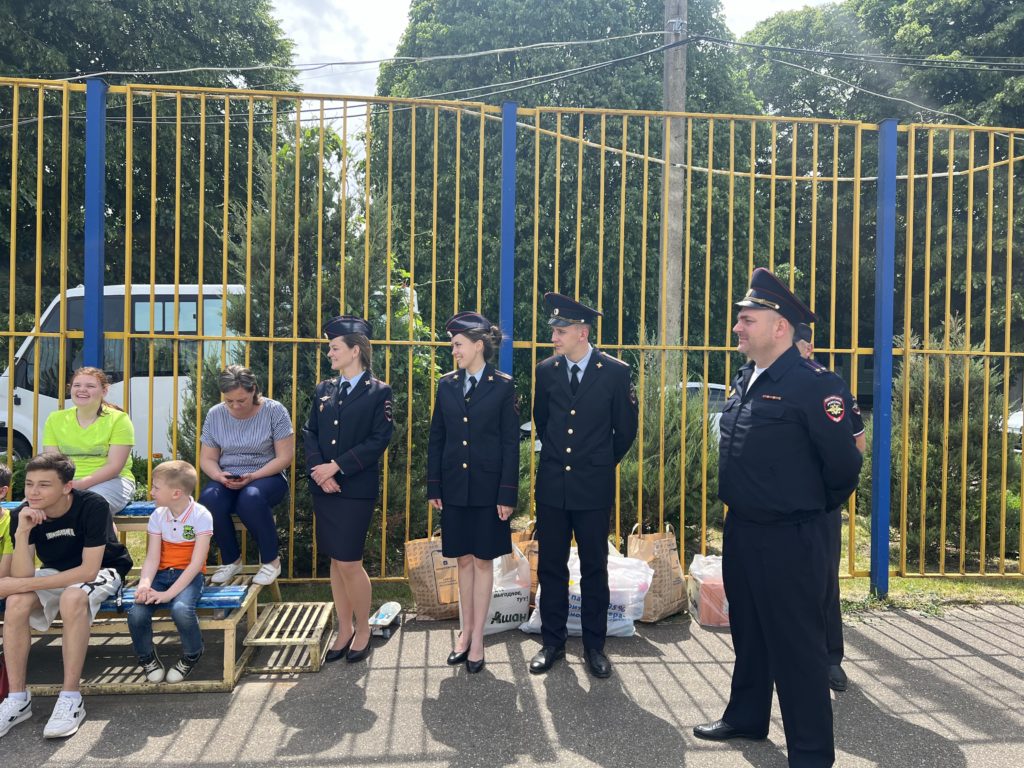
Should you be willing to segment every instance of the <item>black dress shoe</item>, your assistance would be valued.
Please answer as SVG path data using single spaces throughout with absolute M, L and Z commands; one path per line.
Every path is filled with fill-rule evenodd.
M 828 672 L 829 686 L 833 691 L 840 692 L 846 691 L 848 687 L 848 678 L 845 672 L 839 664 L 829 665 Z
M 753 740 L 763 740 L 767 737 L 767 733 L 762 735 L 747 733 L 734 728 L 723 720 L 718 720 L 710 723 L 693 727 L 693 734 L 698 738 L 716 741 L 722 741 L 737 738 L 741 738 Z
M 467 661 L 469 652 L 468 649 L 461 652 L 453 651 L 447 656 L 447 664 L 450 665 L 455 666 Z
M 478 673 L 484 669 L 485 664 L 485 660 L 484 658 L 474 661 L 467 658 L 466 661 L 466 668 L 468 673 L 473 674 Z
M 593 675 L 598 678 L 608 678 L 611 674 L 612 668 L 611 663 L 607 657 L 601 651 L 594 649 L 586 649 L 585 656 L 590 670 Z
M 354 637 L 354 632 L 345 644 L 339 649 L 329 649 L 325 657 L 325 662 L 332 662 L 340 660 L 346 656 L 351 644 L 352 640 Z
M 565 654 L 564 647 L 547 646 L 543 646 L 539 652 L 532 659 L 529 666 L 529 671 L 534 674 L 547 673 L 558 659 L 564 658 Z
M 371 646 L 369 639 L 367 643 L 363 648 L 358 650 L 352 649 L 349 650 L 346 656 L 347 662 L 352 663 L 360 661 L 366 658 L 369 654 Z

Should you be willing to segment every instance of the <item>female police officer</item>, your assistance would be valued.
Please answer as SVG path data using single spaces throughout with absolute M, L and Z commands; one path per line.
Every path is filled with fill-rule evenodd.
M 446 325 L 458 369 L 441 377 L 438 384 L 428 446 L 428 495 L 431 505 L 442 512 L 442 554 L 457 558 L 463 628 L 454 651 L 448 656 L 447 663 L 453 665 L 465 662 L 469 673 L 479 672 L 484 666 L 483 632 L 492 591 L 492 559 L 512 551 L 509 520 L 516 504 L 519 466 L 517 420 L 513 379 L 487 362 L 501 342 L 501 331 L 480 314 L 465 311 L 452 317 Z
M 360 661 L 369 653 L 371 584 L 362 564 L 364 546 L 380 485 L 380 461 L 393 435 L 391 388 L 372 375 L 371 368 L 371 326 L 361 318 L 341 315 L 326 323 L 324 333 L 329 342 L 327 356 L 338 377 L 318 383 L 303 434 L 316 522 L 319 548 L 331 557 L 331 586 L 338 617 L 339 632 L 336 640 L 325 659 L 333 662 L 345 656 L 348 662 Z

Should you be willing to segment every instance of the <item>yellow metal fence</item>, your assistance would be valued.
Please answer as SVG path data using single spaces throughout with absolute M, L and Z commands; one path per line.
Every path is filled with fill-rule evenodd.
M 106 101 L 106 364 L 137 427 L 143 479 L 159 454 L 195 458 L 202 415 L 218 398 L 213 375 L 226 361 L 249 364 L 301 429 L 316 380 L 329 375 L 320 340 L 323 321 L 340 311 L 363 315 L 375 325 L 375 370 L 395 391 L 396 437 L 386 457 L 381 501 L 366 557 L 375 578 L 402 578 L 404 541 L 427 535 L 436 524 L 425 499 L 426 436 L 436 377 L 451 366 L 442 329 L 449 314 L 470 308 L 499 319 L 502 111 L 484 104 L 140 85 L 111 87 Z M 533 367 L 550 350 L 541 295 L 553 289 L 598 306 L 597 344 L 633 365 L 641 411 L 641 435 L 620 468 L 614 530 L 621 546 L 633 526 L 675 526 L 684 559 L 719 546 L 723 511 L 717 499 L 717 407 L 735 367 L 732 302 L 756 265 L 773 268 L 813 305 L 819 359 L 843 374 L 871 417 L 877 127 L 860 123 L 789 118 L 519 107 L 516 118 L 516 247 L 514 267 L 513 368 L 528 431 Z M 892 486 L 893 567 L 898 573 L 1020 573 L 1022 468 L 1018 455 L 1021 365 L 1020 278 L 1013 273 L 1015 132 L 1003 129 L 908 126 L 902 128 L 897 273 Z M 82 206 L 84 85 L 0 79 L 0 178 L 7 208 L 7 314 L 0 341 L 7 364 L 0 442 L 22 454 L 38 447 L 41 413 L 63 405 L 62 386 L 81 356 Z M 292 495 L 280 517 L 288 578 L 323 578 L 326 564 L 316 547 L 300 452 L 290 472 Z M 844 573 L 866 574 L 870 481 L 867 461 L 864 482 L 848 507 Z M 530 516 L 535 434 L 524 432 L 518 521 Z

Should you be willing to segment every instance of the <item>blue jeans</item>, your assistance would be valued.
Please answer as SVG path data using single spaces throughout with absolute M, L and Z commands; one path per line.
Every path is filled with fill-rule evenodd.
M 183 655 L 192 658 L 198 657 L 204 650 L 199 622 L 196 612 L 196 606 L 202 594 L 204 585 L 204 575 L 200 572 L 192 581 L 168 603 L 154 604 L 132 603 L 128 616 L 128 622 L 134 649 L 140 659 L 149 659 L 154 653 L 152 637 L 152 617 L 154 612 L 161 608 L 168 608 L 181 638 Z M 184 571 L 180 569 L 165 569 L 157 572 L 152 582 L 152 589 L 160 591 L 164 591 L 174 584 Z
M 262 564 L 272 562 L 278 557 L 278 534 L 272 508 L 283 500 L 288 491 L 288 483 L 281 474 L 252 481 L 241 490 L 232 490 L 215 481 L 209 481 L 202 491 L 197 501 L 209 510 L 213 518 L 215 539 L 224 564 L 233 563 L 240 558 L 241 552 L 231 517 L 232 513 L 236 514 L 256 540 Z

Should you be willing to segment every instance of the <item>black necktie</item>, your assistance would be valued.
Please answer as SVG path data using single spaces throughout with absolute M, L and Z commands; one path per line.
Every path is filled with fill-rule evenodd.
M 469 387 L 465 394 L 464 398 L 467 403 L 469 402 L 475 390 L 477 383 L 477 379 L 473 376 L 469 376 Z
M 577 364 L 573 364 L 571 368 L 571 378 L 570 383 L 572 394 L 576 395 L 579 385 L 579 377 L 580 369 Z
M 349 381 L 344 381 L 341 386 L 341 387 L 338 399 L 339 403 L 344 401 L 348 394 L 351 384 Z

